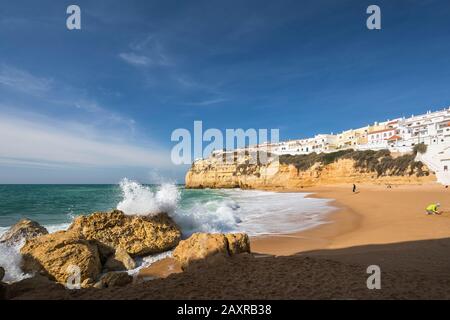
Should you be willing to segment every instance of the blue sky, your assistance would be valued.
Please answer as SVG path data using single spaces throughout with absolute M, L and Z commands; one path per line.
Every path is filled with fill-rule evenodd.
M 336 132 L 403 115 L 407 116 L 450 105 L 450 4 L 447 0 L 348 1 L 166 1 L 16 1 L 2 1 L 0 11 L 0 183 L 116 183 L 124 176 L 144 182 L 183 181 L 186 166 L 175 166 L 170 163 L 171 133 L 176 128 L 193 129 L 193 120 L 202 120 L 204 128 L 280 128 L 280 139 L 301 138 L 319 133 Z M 80 5 L 82 13 L 82 31 L 66 30 L 66 7 L 71 4 Z M 366 27 L 366 8 L 372 4 L 380 5 L 382 12 L 382 31 L 369 31 Z

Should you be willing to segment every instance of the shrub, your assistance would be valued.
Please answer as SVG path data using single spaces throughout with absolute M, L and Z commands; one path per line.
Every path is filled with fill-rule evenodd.
M 417 153 L 423 154 L 426 153 L 427 149 L 427 145 L 424 144 L 424 143 L 420 143 L 418 144 L 413 147 L 413 151 L 414 155 L 417 155 Z
M 376 151 L 372 150 L 356 151 L 352 149 L 347 150 L 342 150 L 330 153 L 313 153 L 305 155 L 282 155 L 279 159 L 281 164 L 291 164 L 295 166 L 298 171 L 305 171 L 311 168 L 314 164 L 327 165 L 342 159 L 350 159 L 354 161 L 354 167 L 362 172 L 376 172 L 377 176 L 390 175 L 399 176 L 416 174 L 418 176 L 422 176 L 426 174 L 423 170 L 423 163 L 419 161 L 415 161 L 415 153 L 402 155 L 394 159 L 388 149 Z

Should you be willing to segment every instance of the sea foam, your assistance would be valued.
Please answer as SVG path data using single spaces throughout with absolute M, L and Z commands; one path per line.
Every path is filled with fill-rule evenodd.
M 117 208 L 127 214 L 144 215 L 152 215 L 160 212 L 164 212 L 171 214 L 174 212 L 180 199 L 180 193 L 176 185 L 172 184 L 162 184 L 156 192 L 152 191 L 150 187 L 144 186 L 134 181 L 127 179 L 123 179 L 120 183 L 120 187 L 122 191 L 123 198 L 117 206 Z
M 2 281 L 7 283 L 14 282 L 22 280 L 31 276 L 23 272 L 20 267 L 22 257 L 20 253 L 20 248 L 22 247 L 24 240 L 13 245 L 8 245 L 4 243 L 0 243 L 0 265 L 5 269 L 5 275 Z
M 116 208 L 128 214 L 150 215 L 160 212 L 167 212 L 181 228 L 185 237 L 195 232 L 245 232 L 252 236 L 259 235 L 265 235 L 296 232 L 323 223 L 323 216 L 333 208 L 328 205 L 329 200 L 309 198 L 307 193 L 283 193 L 249 190 L 184 190 L 173 184 L 163 184 L 155 189 L 124 178 L 120 184 L 123 196 Z

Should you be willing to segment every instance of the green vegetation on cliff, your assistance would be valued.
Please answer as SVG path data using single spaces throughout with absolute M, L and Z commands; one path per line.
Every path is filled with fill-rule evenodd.
M 428 171 L 423 171 L 424 163 L 415 160 L 416 153 L 424 150 L 421 146 L 414 149 L 413 153 L 400 156 L 394 158 L 391 154 L 389 150 L 382 150 L 376 151 L 372 150 L 356 151 L 352 149 L 338 151 L 330 153 L 313 153 L 305 155 L 283 155 L 279 157 L 280 164 L 292 164 L 300 171 L 305 171 L 311 168 L 314 164 L 318 163 L 324 166 L 335 162 L 341 159 L 350 159 L 354 161 L 355 168 L 363 172 L 376 172 L 378 176 L 388 175 L 395 176 L 403 176 L 416 174 L 417 177 L 428 175 Z

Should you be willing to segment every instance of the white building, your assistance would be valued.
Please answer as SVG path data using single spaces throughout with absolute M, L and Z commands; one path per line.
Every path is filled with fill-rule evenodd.
M 394 152 L 411 152 L 414 146 L 420 143 L 427 144 L 429 152 L 419 157 L 438 175 L 440 181 L 445 181 L 450 185 L 450 108 L 446 108 L 435 112 L 429 111 L 423 115 L 399 118 L 382 122 L 376 122 L 372 125 L 353 130 L 347 130 L 337 135 L 329 134 L 318 134 L 311 138 L 300 139 L 274 143 L 265 143 L 243 149 L 225 152 L 227 154 L 242 151 L 250 152 L 263 151 L 280 155 L 299 155 L 312 153 L 331 152 L 341 149 L 375 150 L 388 149 Z M 221 150 L 212 152 L 214 157 L 225 153 Z
M 397 131 L 397 129 L 382 129 L 384 130 L 379 130 L 367 133 L 367 138 L 368 140 L 366 149 L 375 149 L 373 150 L 387 149 L 389 146 L 389 141 L 392 141 L 400 138 L 400 137 L 396 135 Z

